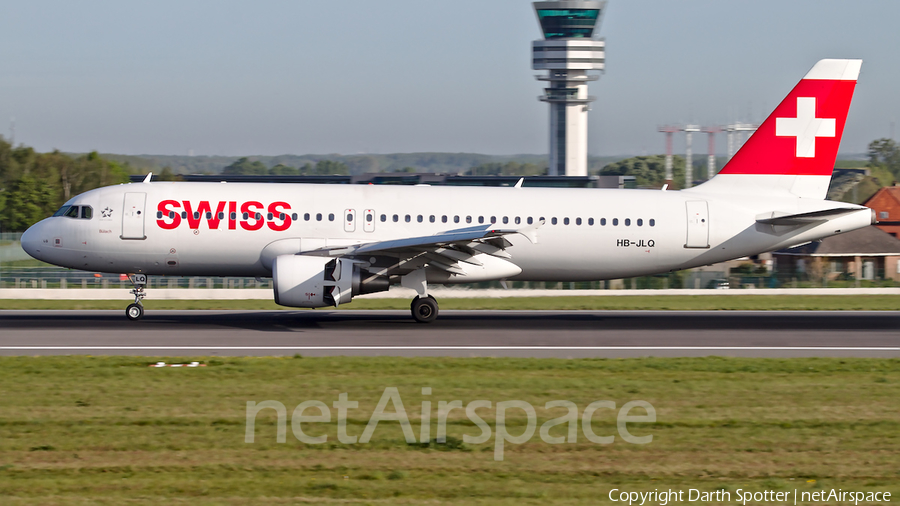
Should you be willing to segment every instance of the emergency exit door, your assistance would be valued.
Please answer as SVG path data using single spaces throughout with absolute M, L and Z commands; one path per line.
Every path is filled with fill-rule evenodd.
M 141 240 L 146 239 L 144 225 L 146 193 L 125 193 L 123 206 L 122 219 L 122 230 L 121 239 L 136 240 Z
M 687 234 L 685 248 L 709 248 L 709 224 L 708 203 L 705 201 L 686 201 L 687 223 Z

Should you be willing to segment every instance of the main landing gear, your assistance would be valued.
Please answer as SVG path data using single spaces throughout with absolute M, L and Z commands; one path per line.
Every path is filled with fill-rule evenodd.
M 412 315 L 417 323 L 431 323 L 437 318 L 439 309 L 436 299 L 428 294 L 426 297 L 418 296 L 412 301 L 410 306 Z
M 128 305 L 126 309 L 126 317 L 132 321 L 138 321 L 144 314 L 144 309 L 142 304 L 142 300 L 146 295 L 144 288 L 147 283 L 147 278 L 145 274 L 136 274 L 128 277 L 134 288 L 130 293 L 134 295 L 135 299 L 134 303 Z
M 438 305 L 435 298 L 427 294 L 427 282 L 425 268 L 420 268 L 409 273 L 401 277 L 400 282 L 401 286 L 415 290 L 417 295 L 412 301 L 410 307 L 413 318 L 418 323 L 431 323 L 438 317 Z

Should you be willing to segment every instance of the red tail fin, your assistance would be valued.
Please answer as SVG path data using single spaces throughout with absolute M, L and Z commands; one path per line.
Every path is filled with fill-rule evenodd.
M 786 175 L 831 175 L 862 60 L 834 60 L 826 59 L 818 62 L 795 87 L 722 170 L 719 174 L 763 174 Z

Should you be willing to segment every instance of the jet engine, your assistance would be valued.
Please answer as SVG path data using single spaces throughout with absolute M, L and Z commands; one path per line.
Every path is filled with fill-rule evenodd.
M 373 274 L 362 268 L 354 261 L 347 259 L 297 255 L 279 255 L 273 263 L 274 299 L 277 304 L 290 307 L 306 307 L 310 308 L 330 306 L 336 307 L 340 304 L 350 302 L 353 296 L 389 290 L 390 281 L 387 276 Z

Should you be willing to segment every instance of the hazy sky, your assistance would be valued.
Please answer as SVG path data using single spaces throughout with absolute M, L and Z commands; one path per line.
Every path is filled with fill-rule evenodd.
M 537 100 L 542 88 L 530 66 L 530 42 L 540 36 L 531 2 L 519 0 L 247 1 L 210 0 L 98 1 L 5 0 L 0 6 L 0 133 L 9 138 L 9 118 L 16 117 L 16 140 L 41 150 L 98 151 L 131 154 L 262 155 L 319 153 L 472 152 L 495 154 L 548 152 L 548 105 Z M 816 61 L 822 58 L 863 58 L 864 64 L 842 144 L 843 153 L 863 152 L 871 139 L 889 136 L 891 121 L 900 120 L 900 2 L 895 0 L 835 1 L 611 0 L 600 29 L 607 42 L 607 71 L 589 90 L 598 97 L 589 116 L 589 152 L 601 155 L 662 153 L 664 137 L 655 131 L 658 124 L 690 121 L 719 125 L 736 119 L 760 121 Z M 705 139 L 697 139 L 694 152 L 706 153 Z

